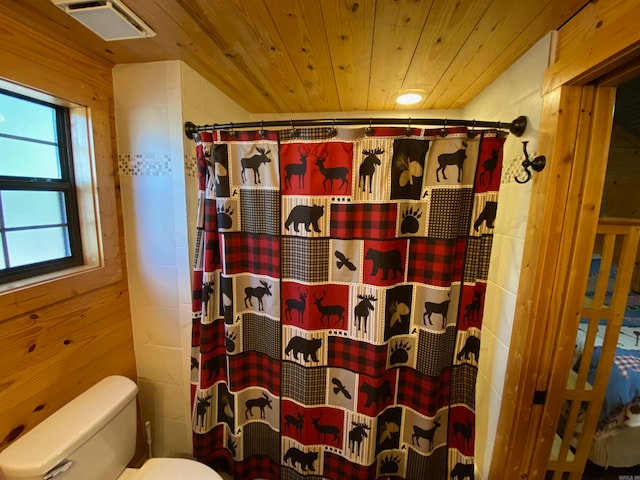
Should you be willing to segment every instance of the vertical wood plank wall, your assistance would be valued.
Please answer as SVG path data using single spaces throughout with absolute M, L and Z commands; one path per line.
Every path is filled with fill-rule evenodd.
M 118 188 L 111 65 L 32 30 L 13 18 L 0 5 L 0 78 L 26 85 L 90 108 L 93 130 L 97 174 L 102 176 L 100 180 L 100 216 L 111 220 L 102 224 L 101 237 L 117 255 L 106 258 L 104 262 L 120 262 L 111 269 L 120 271 L 115 282 L 111 276 L 107 285 L 87 291 L 68 282 L 52 292 L 47 292 L 46 300 L 28 304 L 15 300 L 9 304 L 5 293 L 0 318 L 0 451 L 5 448 L 22 433 L 29 430 L 78 394 L 108 374 L 121 374 L 136 380 L 136 372 L 127 281 L 125 269 L 122 218 Z M 79 293 L 70 296 L 69 289 Z
M 605 181 L 601 216 L 640 219 L 640 202 L 635 194 L 637 187 L 640 183 L 640 139 L 622 126 L 614 122 L 610 149 L 610 153 Z M 636 257 L 634 270 L 631 283 L 631 290 L 640 291 L 640 250 Z

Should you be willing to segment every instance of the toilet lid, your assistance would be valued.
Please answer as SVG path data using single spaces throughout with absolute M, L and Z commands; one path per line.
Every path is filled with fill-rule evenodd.
M 185 459 L 159 458 L 153 458 L 146 462 L 142 467 L 135 478 L 137 480 L 224 480 L 215 471 L 203 464 L 196 461 Z

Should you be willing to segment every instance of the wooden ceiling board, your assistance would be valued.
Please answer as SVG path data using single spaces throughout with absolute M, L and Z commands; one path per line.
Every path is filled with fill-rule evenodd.
M 460 105 L 457 101 L 459 95 L 471 85 L 478 85 L 480 92 L 489 84 L 481 85 L 478 79 L 485 70 L 494 68 L 493 63 L 496 57 L 512 42 L 521 43 L 520 32 L 525 29 L 529 22 L 542 11 L 548 2 L 553 0 L 530 0 L 523 2 L 508 0 L 493 0 L 481 17 L 459 52 L 452 61 L 444 75 L 427 100 L 427 108 L 436 103 L 444 108 L 454 108 L 453 105 Z M 495 72 L 503 71 L 495 67 Z
M 373 23 L 375 12 L 375 1 L 371 0 L 358 1 L 348 0 L 323 0 L 321 3 L 323 12 L 324 26 L 330 49 L 330 53 L 333 67 L 333 74 L 340 100 L 340 110 L 346 111 L 367 110 L 369 91 L 369 80 L 373 32 Z
M 408 70 L 403 85 L 404 89 L 417 88 L 425 90 L 428 96 L 419 108 L 439 108 L 438 99 L 434 97 L 432 93 L 449 67 L 452 61 L 465 44 L 491 0 L 462 0 L 458 2 L 454 2 L 443 0 L 436 0 L 432 7 L 413 61 Z
M 276 2 L 265 2 L 273 20 L 280 30 L 286 34 L 285 48 L 295 67 L 300 84 L 295 88 L 305 90 L 309 100 L 300 112 L 311 110 L 338 111 L 340 107 L 337 89 L 332 77 L 327 78 L 327 72 L 332 72 L 331 58 L 327 38 L 324 31 L 322 9 L 319 0 L 306 0 L 302 2 L 295 0 L 280 0 Z
M 399 107 L 395 101 L 396 94 L 401 90 L 409 67 L 416 54 L 417 48 L 434 0 L 403 0 L 395 2 L 378 2 L 376 7 L 369 90 L 368 110 L 392 110 Z
M 430 95 L 423 104 L 409 107 L 413 110 L 423 108 L 442 109 L 463 107 L 549 31 L 556 29 L 582 7 L 586 0 L 214 0 L 121 0 L 157 32 L 154 38 L 105 42 L 47 0 L 1 0 L 0 12 L 42 32 L 44 38 L 49 37 L 112 65 L 154 61 L 181 60 L 246 110 L 253 113 L 294 113 L 335 111 L 402 110 L 393 101 L 399 89 L 424 89 Z M 628 35 L 628 29 L 611 35 Z
M 469 103 L 482 91 L 481 85 L 488 85 L 496 79 L 496 72 L 504 72 L 519 58 L 531 48 L 543 37 L 551 31 L 557 29 L 584 6 L 585 0 L 565 0 L 559 1 L 555 0 L 550 2 L 528 23 L 526 27 L 517 34 L 518 42 L 506 42 L 503 50 L 496 57 L 488 68 L 478 75 L 476 82 L 470 84 L 458 97 L 455 102 L 451 104 L 451 108 L 459 108 Z
M 205 0 L 180 1 L 184 8 L 189 8 L 189 14 L 214 41 L 216 52 L 207 49 L 207 53 L 215 56 L 223 55 L 226 59 L 233 82 L 241 85 L 242 95 L 252 100 L 262 96 L 271 107 L 269 111 L 277 111 L 297 108 L 304 103 L 304 91 L 295 96 L 296 76 L 295 70 L 286 53 L 286 49 L 278 31 L 272 22 L 262 0 L 231 0 L 223 2 L 212 2 Z M 253 104 L 255 109 L 256 102 L 244 100 L 244 103 Z

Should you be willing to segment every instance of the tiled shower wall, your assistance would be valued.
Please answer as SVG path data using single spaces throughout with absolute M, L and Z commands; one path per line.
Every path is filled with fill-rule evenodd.
M 197 196 L 195 165 L 195 146 L 183 134 L 183 122 L 189 120 L 197 124 L 228 121 L 248 121 L 248 114 L 183 63 L 174 61 L 115 66 L 114 81 L 119 168 L 132 313 L 142 419 L 152 421 L 154 456 L 190 456 L 192 451 L 189 398 L 191 323 L 191 265 Z
M 183 123 L 190 120 L 196 124 L 226 123 L 260 120 L 262 116 L 250 115 L 181 61 L 116 66 L 114 76 L 119 166 L 134 334 L 143 420 L 152 421 L 154 454 L 158 456 L 188 456 L 192 453 L 189 400 L 191 323 L 190 272 L 192 262 L 197 194 L 194 144 L 183 133 Z M 529 151 L 535 152 L 541 106 L 540 90 L 543 72 L 547 65 L 550 41 L 548 37 L 533 48 L 463 111 L 410 113 L 405 115 L 509 121 L 522 113 L 529 118 L 530 125 L 524 138 L 509 137 L 505 147 L 505 169 L 494 238 L 494 258 L 490 269 L 479 370 L 477 400 L 476 461 L 484 479 L 490 461 L 500 405 L 516 295 L 531 185 L 517 185 L 512 178 L 522 160 L 522 140 L 530 140 Z M 332 118 L 335 114 L 315 114 L 320 117 Z M 353 112 L 359 117 L 373 112 Z
M 541 89 L 544 71 L 548 67 L 551 44 L 551 33 L 541 40 L 463 110 L 464 118 L 500 121 L 510 121 L 521 115 L 528 117 L 528 126 L 524 135 L 520 138 L 510 135 L 504 146 L 503 169 L 494 237 L 485 302 L 476 397 L 476 454 L 475 459 L 479 474 L 476 478 L 487 479 L 502 399 L 505 374 L 512 332 L 513 320 L 531 193 L 531 183 L 521 184 L 515 182 L 514 175 L 522 181 L 525 177 L 521 164 L 524 158 L 522 141 L 529 141 L 527 148 L 530 156 L 536 152 L 542 105 Z

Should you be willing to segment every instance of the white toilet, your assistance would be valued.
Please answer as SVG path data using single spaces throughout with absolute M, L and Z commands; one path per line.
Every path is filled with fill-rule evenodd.
M 150 459 L 139 469 L 125 468 L 134 455 L 136 442 L 136 384 L 128 378 L 120 376 L 111 376 L 104 379 L 74 399 L 31 430 L 0 453 L 0 478 L 10 480 L 185 480 L 223 480 L 216 472 L 198 461 L 183 459 L 159 458 Z

